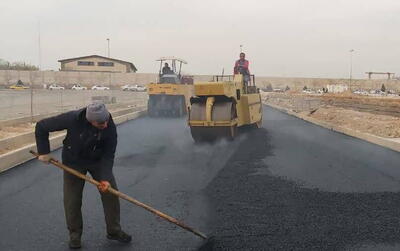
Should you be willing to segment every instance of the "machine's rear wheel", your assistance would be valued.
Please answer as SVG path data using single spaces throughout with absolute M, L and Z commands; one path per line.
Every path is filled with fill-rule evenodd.
M 151 117 L 180 117 L 186 114 L 186 105 L 184 96 L 165 95 L 159 94 L 161 95 L 150 95 L 148 101 L 148 115 Z
M 176 114 L 179 118 L 180 117 L 184 116 L 186 111 L 185 108 L 186 107 L 185 103 L 185 99 L 182 95 L 182 97 L 178 97 L 180 98 L 177 101 Z
M 262 118 L 260 121 L 256 122 L 255 127 L 259 129 L 260 128 L 262 127 Z
M 154 105 L 153 99 L 151 95 L 148 100 L 148 109 L 147 114 L 148 112 L 149 117 L 153 117 L 155 116 Z

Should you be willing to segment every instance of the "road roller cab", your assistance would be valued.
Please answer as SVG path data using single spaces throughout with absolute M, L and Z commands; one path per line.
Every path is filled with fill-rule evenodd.
M 256 127 L 261 127 L 262 119 L 262 108 L 261 97 L 259 93 L 259 89 L 255 87 L 255 76 L 251 75 L 251 81 L 244 84 L 243 75 L 238 74 L 231 76 L 214 76 L 213 82 L 202 82 L 194 84 L 194 89 L 195 95 L 190 100 L 191 106 L 189 112 L 188 124 L 189 124 L 193 138 L 196 142 L 201 141 L 213 141 L 219 138 L 223 138 L 234 139 L 237 134 L 237 128 L 247 125 L 252 125 Z
M 160 64 L 159 75 L 157 83 L 150 83 L 147 88 L 149 96 L 148 105 L 148 112 L 149 116 L 154 117 L 170 116 L 178 117 L 186 115 L 189 104 L 189 100 L 193 93 L 193 77 L 189 76 L 183 76 L 181 73 L 182 64 L 188 64 L 185 60 L 173 57 L 164 57 L 157 60 Z

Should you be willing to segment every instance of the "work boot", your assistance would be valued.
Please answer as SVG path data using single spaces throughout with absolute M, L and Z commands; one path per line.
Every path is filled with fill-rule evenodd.
M 132 238 L 132 237 L 121 230 L 120 231 L 112 234 L 107 234 L 107 238 L 111 240 L 116 240 L 123 243 L 127 243 L 131 242 Z
M 80 249 L 81 247 L 81 240 L 79 239 L 71 239 L 69 242 L 69 248 L 72 249 Z
M 70 236 L 69 247 L 71 249 L 77 249 L 81 248 L 81 240 L 80 236 L 72 235 Z

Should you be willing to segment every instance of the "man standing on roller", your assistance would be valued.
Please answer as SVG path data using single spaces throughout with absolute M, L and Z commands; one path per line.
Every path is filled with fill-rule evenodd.
M 249 61 L 245 59 L 245 53 L 241 52 L 240 55 L 240 59 L 235 62 L 234 70 L 234 74 L 242 74 L 243 76 L 244 82 L 247 84 L 250 80 Z
M 103 206 L 107 228 L 107 238 L 113 240 L 117 240 L 124 243 L 129 243 L 132 237 L 121 230 L 120 221 L 120 206 L 118 197 L 112 194 L 106 192 L 109 186 L 117 190 L 116 182 L 112 170 L 117 142 L 117 136 L 116 127 L 110 114 L 103 103 L 93 103 L 82 109 L 68 112 L 52 117 L 41 120 L 36 124 L 35 133 L 37 148 L 39 155 L 38 159 L 46 163 L 51 159 L 50 155 L 49 132 L 59 131 L 66 129 L 67 134 L 63 142 L 62 159 L 63 163 L 84 174 L 89 172 L 94 179 L 100 181 L 99 189 Z M 81 208 L 82 202 L 82 194 L 85 181 L 75 176 L 64 171 L 64 205 L 66 221 L 70 236 L 69 248 L 80 248 L 83 225 Z

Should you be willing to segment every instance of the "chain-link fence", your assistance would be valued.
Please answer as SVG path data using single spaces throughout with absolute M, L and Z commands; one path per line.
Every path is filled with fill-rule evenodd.
M 30 116 L 58 113 L 81 108 L 96 100 L 104 102 L 111 109 L 116 109 L 135 106 L 142 106 L 146 104 L 147 98 L 147 92 L 139 92 L 116 90 L 82 90 L 60 89 L 55 89 L 53 90 L 41 88 L 31 88 L 27 86 L 24 87 L 28 89 L 8 89 L 0 89 L 0 121 L 8 120 L 23 117 L 32 117 Z
M 271 94 L 264 95 L 264 101 L 267 103 L 275 105 L 292 110 L 296 112 L 301 112 L 306 111 L 310 112 L 315 110 L 324 105 L 324 102 L 318 97 L 314 97 L 299 95 L 282 95 L 270 93 Z

